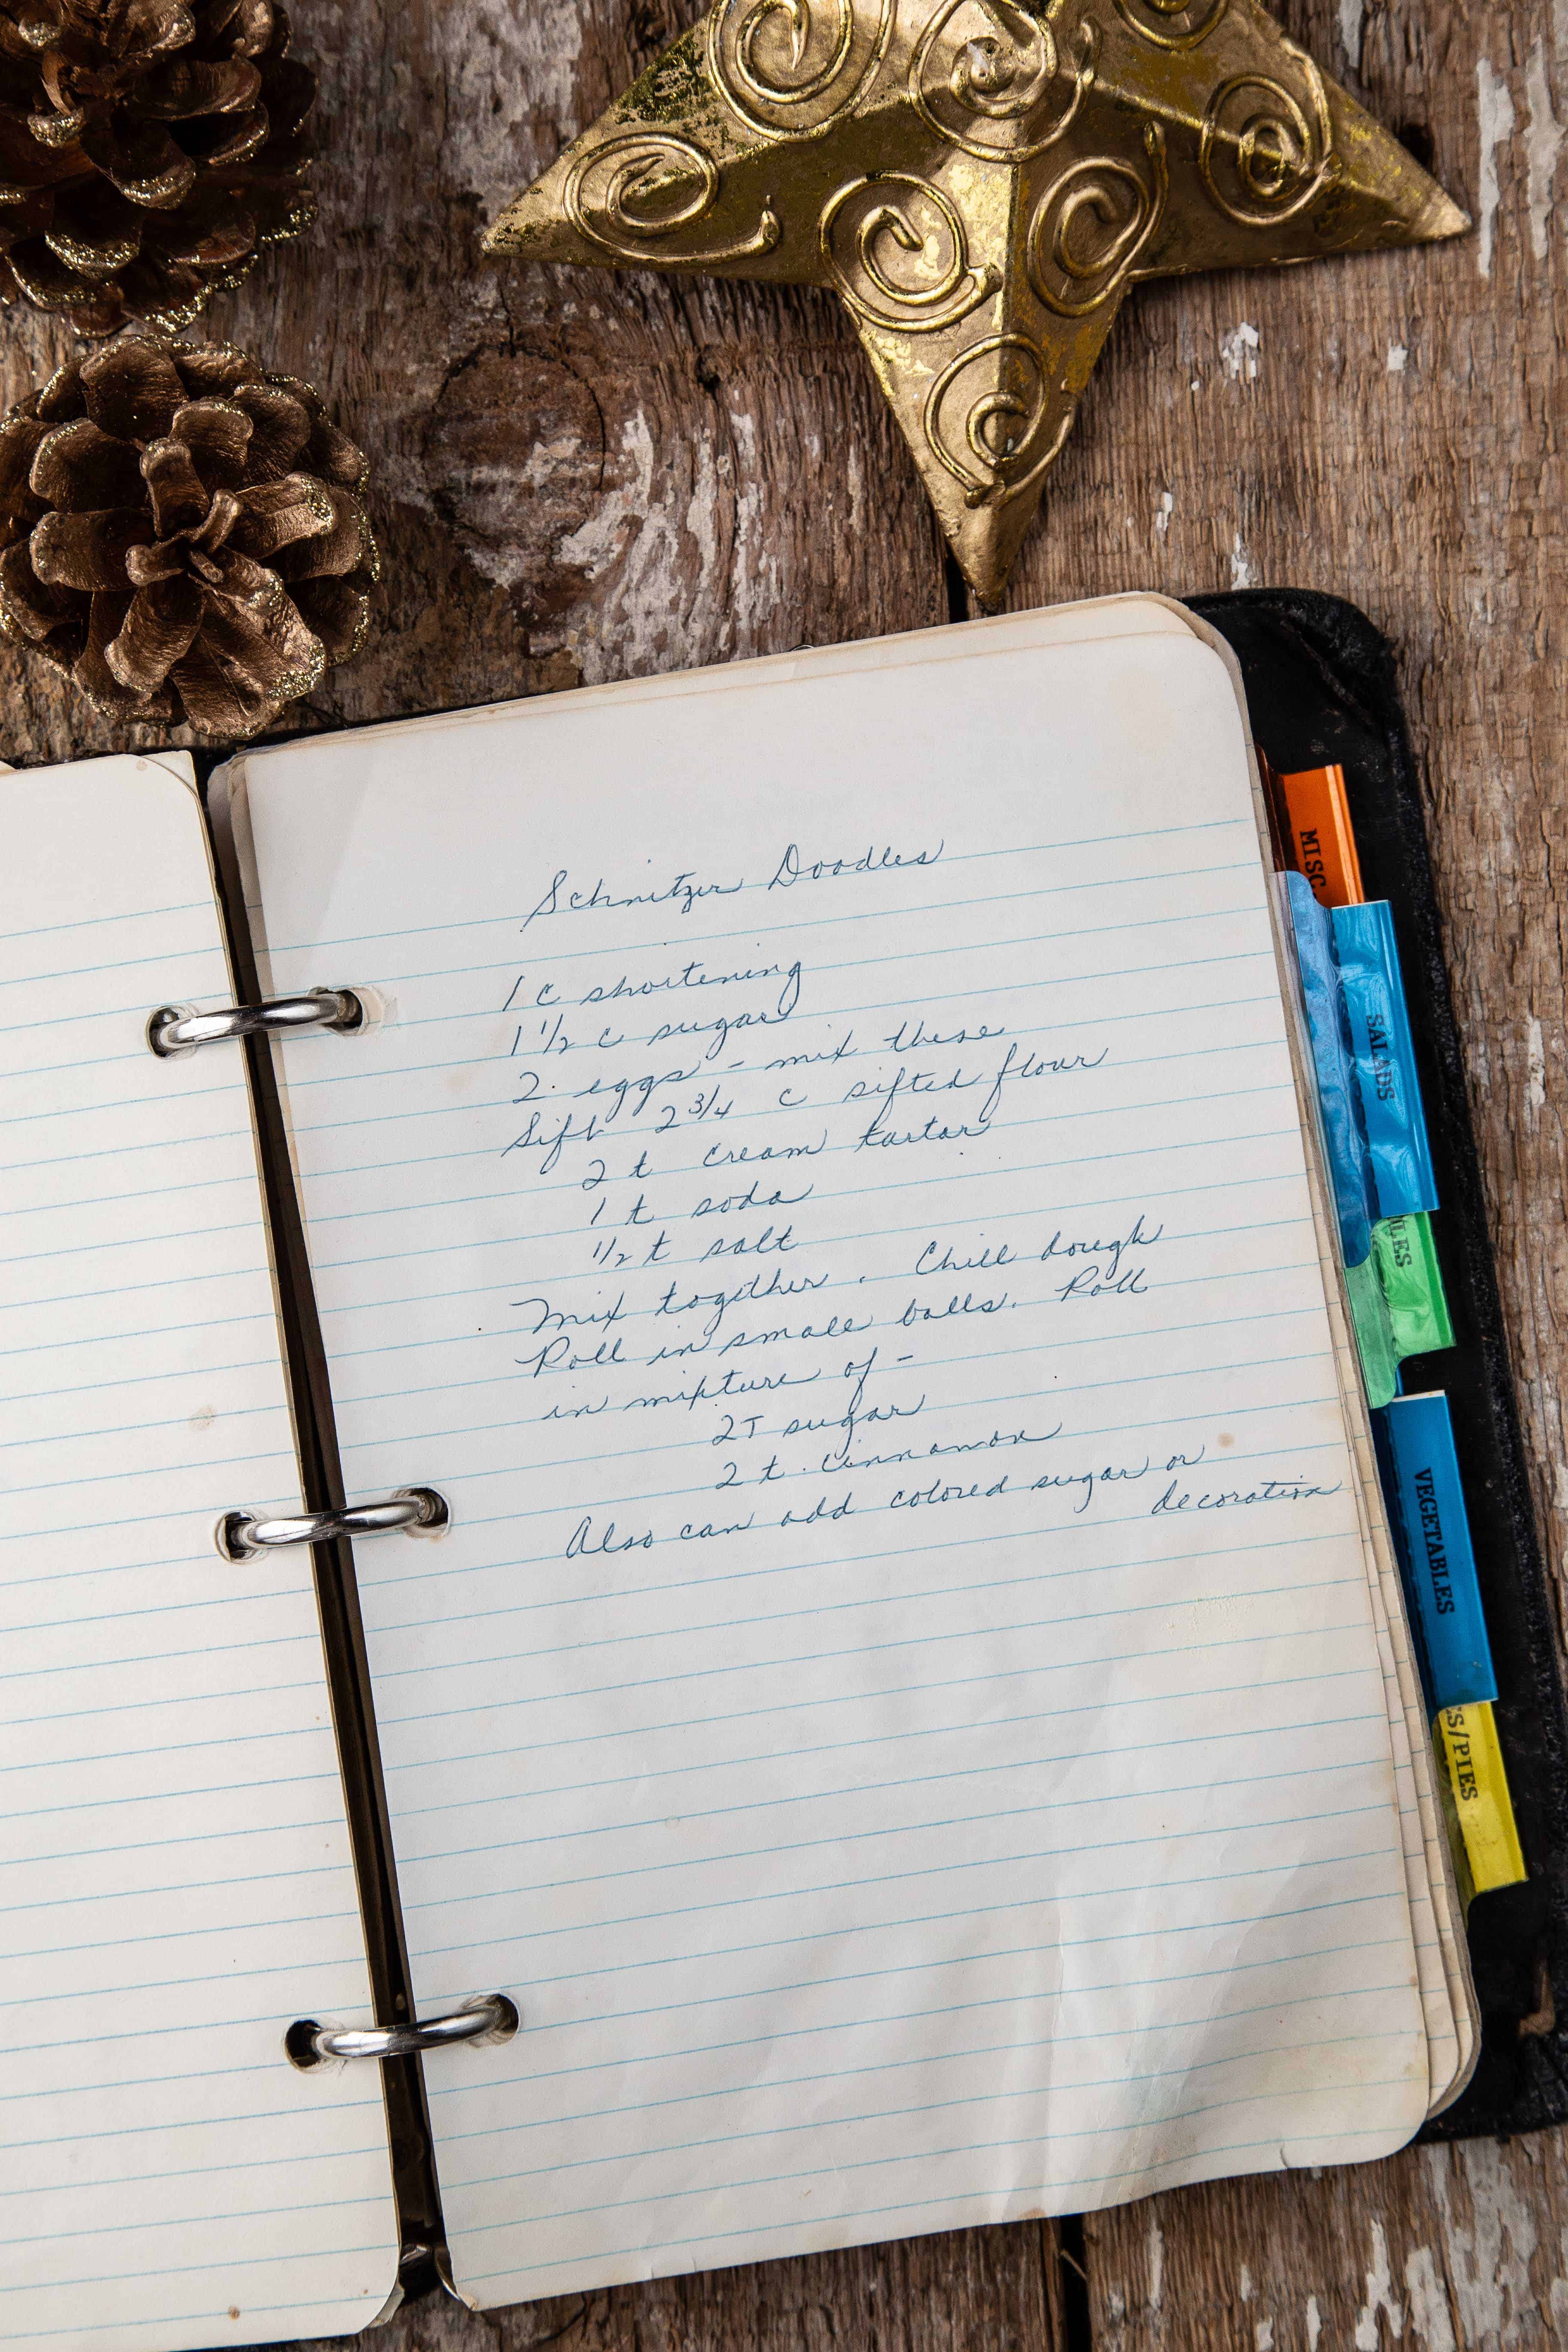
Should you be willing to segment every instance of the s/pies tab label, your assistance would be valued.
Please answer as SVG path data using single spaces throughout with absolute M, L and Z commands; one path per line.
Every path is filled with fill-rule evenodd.
M 1449 1784 L 1454 1819 L 1463 1847 L 1463 1859 L 1473 1895 L 1520 1882 L 1527 1877 L 1492 1707 L 1488 1702 L 1442 1710 L 1434 1725 L 1436 1750 Z

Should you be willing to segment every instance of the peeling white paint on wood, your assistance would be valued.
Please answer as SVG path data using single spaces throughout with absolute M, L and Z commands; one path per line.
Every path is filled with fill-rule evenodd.
M 1412 2338 L 1419 2352 L 1457 2352 L 1457 2345 L 1445 2286 L 1439 2277 L 1431 2248 L 1424 2245 L 1408 2254 L 1405 2266 L 1405 2279 Z
M 613 486 L 608 483 L 591 517 L 561 545 L 562 559 L 581 570 L 590 581 L 598 578 L 621 553 L 626 534 L 635 526 L 652 518 L 655 440 L 642 411 L 634 409 L 625 419 L 620 444 L 622 464 L 619 479 Z
M 1537 259 L 1546 258 L 1552 216 L 1553 181 L 1565 134 L 1554 113 L 1551 83 L 1543 37 L 1538 37 L 1532 47 L 1526 72 L 1526 94 L 1531 112 L 1525 140 L 1528 173 L 1527 203 L 1532 252 Z
M 1365 0 L 1339 0 L 1338 26 L 1341 46 L 1349 67 L 1356 73 L 1360 70 L 1365 16 Z
M 1558 2275 L 1552 2279 L 1545 2306 L 1554 2328 L 1560 2337 L 1568 2336 L 1568 2277 Z M 1561 2231 L 1560 2245 L 1564 2268 L 1568 2270 L 1568 2229 Z
M 1222 339 L 1220 348 L 1222 364 L 1227 380 L 1250 383 L 1258 379 L 1259 369 L 1260 333 L 1257 326 L 1244 320 Z
M 1531 1014 L 1527 1024 L 1526 1108 L 1530 1126 L 1533 1129 L 1545 1104 L 1545 1056 L 1543 1033 L 1541 1022 Z
M 731 614 L 744 642 L 759 638 L 782 601 L 781 552 L 770 541 L 766 528 L 764 480 L 765 466 L 755 416 L 743 408 L 731 413 L 729 423 L 736 456 L 736 478 Z M 825 484 L 821 494 L 826 505 L 831 505 L 837 486 Z
M 1370 2223 L 1372 2259 L 1365 2274 L 1366 2299 L 1358 2315 L 1353 2339 L 1357 2352 L 1378 2352 L 1380 2337 L 1379 2315 L 1384 2315 L 1395 2340 L 1403 2336 L 1405 2322 L 1404 2304 L 1394 2298 L 1386 2233 L 1382 2222 L 1374 2219 Z
M 1514 2152 L 1494 2141 L 1474 2141 L 1423 2150 L 1423 2162 L 1442 2218 L 1451 2300 L 1460 2345 L 1486 2346 L 1490 2352 L 1525 2352 L 1540 2342 L 1539 2302 L 1531 2281 L 1531 2265 L 1538 2242 L 1538 2224 L 1510 2158 Z M 1518 2144 L 1527 2179 L 1530 2155 L 1528 2143 Z
M 578 70 L 584 33 L 584 14 L 577 0 L 531 0 L 527 8 L 436 9 L 426 21 L 440 68 L 445 100 L 443 168 L 456 184 L 478 195 L 492 218 L 521 185 L 549 166 L 564 140 L 575 136 L 604 101 L 591 103 L 577 91 Z
M 1478 128 L 1479 147 L 1478 268 L 1482 279 L 1490 278 L 1500 197 L 1498 150 L 1512 137 L 1516 125 L 1515 107 L 1507 85 L 1495 72 L 1489 58 L 1482 57 L 1478 63 Z
M 732 528 L 727 451 L 721 463 L 710 431 L 700 425 L 683 445 L 679 465 L 661 464 L 653 429 L 640 409 L 633 409 L 624 419 L 618 447 L 598 503 L 581 527 L 561 541 L 561 562 L 580 569 L 596 587 L 602 626 L 568 640 L 588 685 L 623 675 L 647 675 L 686 666 L 690 659 L 687 604 L 690 582 L 726 576 L 720 544 Z M 724 615 L 716 651 L 733 648 L 733 608 Z

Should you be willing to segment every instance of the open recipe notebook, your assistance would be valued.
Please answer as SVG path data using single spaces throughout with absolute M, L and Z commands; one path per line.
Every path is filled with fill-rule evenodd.
M 1232 658 L 1180 607 L 1137 597 L 250 751 L 214 781 L 223 883 L 184 757 L 121 758 L 4 778 L 4 1593 L 7 2249 L 0 2325 L 22 2341 L 169 2349 L 355 2330 L 396 2296 L 400 2246 L 445 2239 L 457 2291 L 488 2305 L 654 2274 L 1127 2200 L 1184 2180 L 1382 2156 L 1458 2092 L 1475 2055 L 1475 2003 L 1342 1286 L 1248 730 Z M 415 1489 L 440 1496 L 447 1524 L 326 1550 L 217 1549 L 215 1528 Z M 154 1055 L 149 1015 L 253 1000 L 353 990 L 357 1027 Z M 289 2063 L 284 2034 L 451 2016 L 489 1994 L 486 2036 L 415 2059 Z

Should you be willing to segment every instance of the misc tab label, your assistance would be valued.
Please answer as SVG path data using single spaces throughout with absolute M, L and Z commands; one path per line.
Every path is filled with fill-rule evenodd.
M 1327 903 L 1327 876 L 1319 831 L 1314 826 L 1301 831 L 1298 838 L 1301 871 L 1312 891 L 1314 898 L 1321 904 Z

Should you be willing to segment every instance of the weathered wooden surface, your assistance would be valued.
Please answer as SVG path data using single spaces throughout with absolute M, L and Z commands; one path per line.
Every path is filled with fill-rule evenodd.
M 1568 388 L 1563 302 L 1568 245 L 1568 0 L 1279 0 L 1289 30 L 1423 151 L 1481 225 L 1460 246 L 1313 269 L 1143 289 L 1123 310 L 1015 579 L 1018 604 L 1142 585 L 1185 593 L 1289 581 L 1351 595 L 1394 635 L 1426 777 L 1442 901 L 1542 1520 L 1561 1580 L 1568 1508 L 1563 1398 L 1568 1234 L 1563 898 Z M 320 384 L 374 458 L 386 578 L 379 634 L 356 668 L 328 680 L 304 723 L 330 725 L 911 626 L 949 615 L 942 549 L 904 448 L 846 325 L 828 299 L 657 279 L 489 270 L 476 255 L 481 223 L 697 11 L 691 0 L 299 0 L 299 45 L 321 68 L 325 148 L 319 230 L 214 310 L 211 327 Z M 1365 2170 L 1179 2192 L 1087 2221 L 1088 2295 L 1075 2294 L 1053 2231 L 1034 2223 L 476 2317 L 421 2304 L 384 2332 L 383 2352 L 519 2352 L 553 2340 L 580 2352 L 1259 2352 L 1529 2347 L 1568 2340 L 1568 2164 L 1561 2137 L 1417 2153 Z M 37 668 L 0 649 L 0 753 L 28 763 L 125 741 Z M 65 345 L 34 322 L 8 320 L 0 345 L 8 397 Z
M 1094 2352 L 1373 2352 L 1399 2344 L 1407 2352 L 1528 2352 L 1568 2342 L 1568 2197 L 1561 2135 L 1510 2143 L 1474 2142 L 1408 2154 L 1388 2163 L 1335 2173 L 1219 2184 L 1148 2201 L 1087 2221 Z
M 826 298 L 759 298 L 749 288 L 535 270 L 500 275 L 477 252 L 485 209 L 552 157 L 566 127 L 597 111 L 694 14 L 662 0 L 478 0 L 436 6 L 319 2 L 295 10 L 297 48 L 319 66 L 323 158 L 315 174 L 321 218 L 309 241 L 272 255 L 244 290 L 213 307 L 206 328 L 317 383 L 374 460 L 373 505 L 386 564 L 382 625 L 355 667 L 330 677 L 306 716 L 319 725 L 384 717 L 946 619 L 938 534 L 896 428 L 856 346 Z M 5 757 L 26 762 L 122 744 L 128 738 L 34 665 L 0 646 Z M 13 398 L 70 345 L 37 320 L 7 318 L 0 391 Z
M 478 2315 L 446 2299 L 418 2302 L 369 2342 L 381 2352 L 538 2352 L 557 2344 L 566 2352 L 1068 2352 L 1051 2233 L 1037 2223 L 953 2233 L 786 2263 L 756 2265 Z M 329 2352 L 326 2346 L 298 2346 L 287 2352 Z

